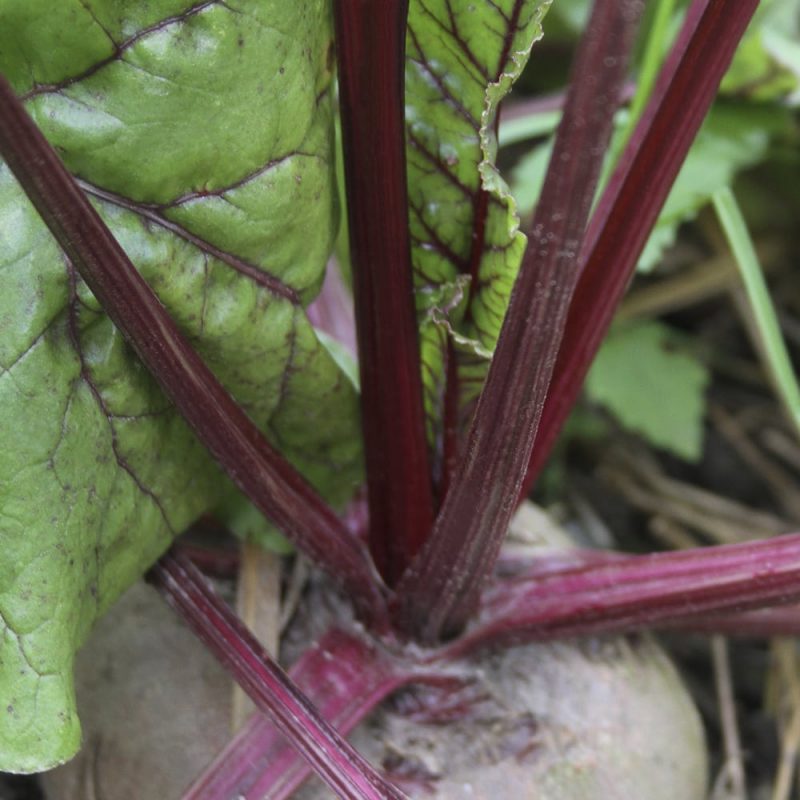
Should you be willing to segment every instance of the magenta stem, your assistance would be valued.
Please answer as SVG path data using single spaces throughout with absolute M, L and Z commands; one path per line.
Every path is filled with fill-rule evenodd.
M 433 522 L 431 475 L 425 431 L 419 349 L 411 270 L 404 132 L 404 58 L 408 0 L 338 0 L 334 4 L 339 71 L 340 102 L 351 254 L 361 382 L 362 412 L 370 518 L 370 550 L 387 582 L 393 585 L 427 537 Z
M 569 562 L 562 568 L 549 571 L 537 563 L 513 577 L 492 583 L 481 599 L 480 612 L 462 637 L 445 648 L 436 658 L 455 658 L 477 647 L 504 641 L 514 643 L 629 631 L 652 627 L 700 627 L 713 631 L 716 617 L 721 620 L 721 627 L 735 626 L 735 613 L 769 605 L 784 604 L 800 599 L 800 534 L 789 534 L 753 542 L 639 556 L 611 556 Z
M 636 27 L 638 2 L 596 3 L 576 60 L 571 84 L 540 201 L 533 221 L 527 249 L 458 469 L 442 506 L 432 534 L 398 588 L 398 622 L 404 628 L 429 644 L 460 629 L 474 610 L 486 577 L 491 574 L 511 517 L 528 462 L 578 271 L 578 254 L 626 72 L 627 57 Z
M 269 656 L 250 632 L 228 606 L 222 601 L 190 561 L 169 552 L 150 570 L 149 578 L 208 648 L 233 676 L 261 711 L 268 715 L 275 727 L 297 750 L 309 765 L 338 796 L 350 800 L 402 800 L 406 796 L 383 778 L 325 719 L 309 700 Z
M 394 659 L 385 651 L 355 634 L 339 629 L 332 629 L 306 651 L 289 671 L 289 677 L 319 709 L 321 716 L 345 735 L 390 693 L 411 679 L 415 672 Z M 255 713 L 186 794 L 182 800 L 227 800 L 231 797 L 241 797 L 250 800 L 282 800 L 289 797 L 310 774 L 309 766 L 279 733 L 267 717 Z
M 711 104 L 735 50 L 758 4 L 758 0 L 693 0 L 680 33 L 662 69 L 651 98 L 592 217 L 581 252 L 582 271 L 570 308 L 561 346 L 520 498 L 526 497 L 550 453 L 561 428 L 578 397 L 586 375 L 634 271 L 643 248 L 699 128 Z

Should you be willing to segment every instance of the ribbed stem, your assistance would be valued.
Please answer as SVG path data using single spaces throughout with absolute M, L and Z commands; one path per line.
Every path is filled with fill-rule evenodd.
M 577 56 L 570 87 L 551 162 L 529 236 L 529 241 L 483 391 L 479 400 L 462 459 L 438 517 L 432 535 L 398 587 L 398 619 L 401 625 L 428 643 L 459 630 L 473 611 L 485 579 L 492 571 L 524 477 L 577 275 L 577 258 L 625 73 L 640 4 L 631 0 L 609 3 L 598 0 Z
M 289 671 L 289 677 L 317 706 L 322 717 L 346 735 L 390 693 L 411 680 L 416 671 L 391 657 L 388 653 L 354 634 L 333 628 L 304 653 Z M 252 717 L 185 794 L 182 800 L 229 800 L 232 796 L 258 800 L 287 800 L 309 775 L 310 767 L 281 735 L 266 716 L 257 714 Z
M 406 796 L 383 778 L 323 717 L 307 698 L 270 657 L 230 608 L 218 596 L 190 561 L 168 552 L 150 571 L 149 578 L 208 648 L 228 670 L 261 711 L 267 714 L 279 732 L 289 740 L 311 767 L 339 797 L 349 800 L 403 800 Z
M 789 603 L 800 599 L 800 534 L 788 534 L 755 542 L 638 556 L 607 554 L 566 563 L 563 567 L 547 570 L 536 562 L 516 576 L 495 582 L 482 597 L 479 613 L 464 635 L 436 657 L 454 658 L 481 646 L 500 642 L 515 643 L 666 627 L 724 631 L 737 626 L 735 613 L 765 606 Z M 747 625 L 753 633 L 753 618 Z
M 693 0 L 677 40 L 659 76 L 651 100 L 626 147 L 592 217 L 580 257 L 582 271 L 570 309 L 565 331 L 520 498 L 527 495 L 548 457 L 558 435 L 579 394 L 586 375 L 634 271 L 639 258 L 669 192 L 743 34 L 758 4 L 758 0 Z
M 362 411 L 370 516 L 370 549 L 382 573 L 392 585 L 428 537 L 433 521 L 431 474 L 425 431 L 419 349 L 412 281 L 404 135 L 404 83 L 407 0 L 338 0 L 334 4 L 339 71 L 341 118 L 362 398 Z

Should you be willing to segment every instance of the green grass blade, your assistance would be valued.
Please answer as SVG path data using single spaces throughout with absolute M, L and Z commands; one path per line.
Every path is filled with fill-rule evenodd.
M 561 109 L 552 109 L 529 114 L 505 121 L 501 120 L 498 137 L 498 142 L 500 147 L 508 146 L 516 143 L 549 135 L 555 131 L 561 118 Z
M 762 348 L 763 357 L 781 401 L 799 437 L 800 435 L 800 389 L 779 324 L 774 306 L 745 221 L 735 197 L 730 189 L 726 187 L 716 192 L 713 198 L 714 209 L 727 239 L 740 273 Z
M 648 34 L 639 72 L 635 93 L 630 106 L 627 127 L 620 149 L 624 146 L 638 121 L 651 94 L 662 63 L 670 43 L 670 26 L 675 6 L 675 0 L 662 0 L 656 7 Z

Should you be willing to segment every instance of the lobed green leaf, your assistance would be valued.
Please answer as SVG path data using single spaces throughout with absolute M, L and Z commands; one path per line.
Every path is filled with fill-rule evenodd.
M 586 379 L 586 392 L 589 399 L 603 406 L 615 416 L 622 426 L 645 437 L 650 443 L 690 461 L 698 461 L 703 451 L 705 391 L 710 379 L 708 369 L 683 344 L 675 330 L 658 321 L 644 321 L 612 329 L 599 351 Z

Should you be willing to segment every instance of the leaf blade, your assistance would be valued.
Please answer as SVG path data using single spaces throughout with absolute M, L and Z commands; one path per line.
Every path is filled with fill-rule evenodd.
M 320 345 L 301 307 L 316 291 L 336 228 L 330 145 L 330 29 L 324 9 L 314 2 L 258 7 L 259 19 L 219 2 L 93 3 L 92 10 L 13 1 L 5 4 L 15 45 L 0 52 L 0 68 L 9 73 L 72 167 L 95 188 L 95 206 L 203 355 L 263 429 L 334 503 L 346 500 L 361 475 L 357 399 L 351 384 Z M 59 676 L 59 694 L 36 710 L 37 677 L 30 669 L 26 681 L 5 668 L 0 682 L 14 687 L 17 713 L 0 720 L 2 768 L 34 770 L 60 762 L 74 753 L 80 738 L 70 680 L 72 652 L 85 639 L 93 619 L 167 547 L 173 535 L 232 491 L 138 362 L 81 280 L 77 280 L 7 170 L 0 165 L 0 252 L 4 254 L 0 391 L 10 400 L 0 421 L 4 439 L 15 446 L 0 457 L 0 535 L 4 543 L 2 609 L 43 673 Z M 214 87 L 215 126 L 223 128 L 225 104 L 250 103 L 220 142 L 196 125 L 198 112 L 184 109 L 206 76 Z M 282 114 L 280 100 L 294 105 L 279 68 L 303 89 L 295 109 Z M 281 216 L 295 241 L 291 248 L 273 248 Z M 270 65 L 276 84 L 257 86 L 250 77 Z M 171 97 L 185 112 L 164 120 Z M 298 34 L 275 37 L 279 18 Z M 234 243 L 229 230 L 233 213 L 242 238 Z M 24 740 L 19 735 L 29 729 L 41 738 Z M 171 148 L 155 154 L 162 136 Z M 266 215 L 271 229 L 256 235 Z M 270 119 L 259 134 L 257 116 Z M 16 644 L 7 631 L 9 659 Z M 65 721 L 61 734 L 50 714 Z M 232 136 L 241 137 L 242 147 L 230 146 Z M 316 155 L 282 158 L 294 151 Z M 59 50 L 62 34 L 72 47 Z
M 488 368 L 488 359 L 470 357 L 477 352 L 493 352 L 525 245 L 513 199 L 495 166 L 497 117 L 500 103 L 524 67 L 532 47 L 541 35 L 541 21 L 549 6 L 549 1 L 503 0 L 497 3 L 457 6 L 446 0 L 411 0 L 409 12 L 406 79 L 406 126 L 410 223 L 418 309 L 421 320 L 421 342 L 429 442 L 444 452 L 434 470 L 439 473 L 442 496 L 460 444 L 446 439 L 461 438 Z M 444 326 L 428 324 L 433 299 L 464 291 L 463 303 L 438 302 L 433 307 Z M 446 419 L 445 408 L 454 409 L 457 419 Z M 454 346 L 453 336 L 460 337 L 465 347 Z M 448 369 L 448 359 L 458 366 Z

